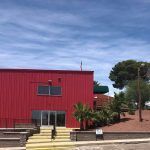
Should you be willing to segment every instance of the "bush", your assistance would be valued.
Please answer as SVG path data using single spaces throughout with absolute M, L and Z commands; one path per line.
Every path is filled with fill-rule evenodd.
M 128 113 L 130 115 L 135 115 L 135 110 L 129 110 Z

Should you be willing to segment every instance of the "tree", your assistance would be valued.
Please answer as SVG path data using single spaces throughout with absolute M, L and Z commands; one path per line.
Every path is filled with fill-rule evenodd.
M 73 114 L 76 119 L 80 124 L 80 130 L 84 130 L 84 121 L 86 126 L 85 128 L 87 129 L 88 122 L 91 118 L 91 110 L 88 105 L 84 105 L 80 102 L 78 102 L 78 103 L 74 105 L 74 113 Z
M 96 126 L 97 125 L 103 126 L 104 125 L 116 122 L 116 121 L 120 121 L 121 115 L 125 115 L 124 112 L 125 111 L 127 111 L 127 107 L 125 98 L 125 94 L 122 92 L 121 92 L 118 94 L 115 93 L 115 95 L 112 101 L 103 107 L 102 106 L 101 110 L 95 112 L 93 116 Z
M 113 87 L 115 88 L 122 89 L 127 85 L 129 81 L 136 80 L 138 75 L 137 73 L 138 71 L 138 67 L 140 67 L 140 74 L 141 78 L 145 80 L 146 81 L 148 81 L 149 80 L 147 74 L 148 70 L 150 67 L 150 63 L 146 62 L 139 62 L 135 60 L 125 60 L 127 61 L 123 61 L 116 64 L 112 69 L 109 76 L 109 79 L 114 82 Z M 140 65 L 144 63 L 144 64 L 146 65 L 142 66 Z
M 122 113 L 122 115 L 126 115 L 124 113 L 125 108 L 127 108 L 125 97 L 125 96 L 124 92 L 121 92 L 118 94 L 115 93 L 114 97 L 109 106 L 111 111 L 117 114 L 116 116 L 117 120 L 121 121 L 120 120 L 120 116 Z
M 87 130 L 89 127 L 89 121 L 91 121 L 93 116 L 93 110 L 87 105 L 83 106 L 85 107 L 85 118 L 84 116 L 85 124 L 85 129 Z
M 125 93 L 127 101 L 128 101 L 128 105 L 131 107 L 131 106 L 134 107 L 135 103 L 138 103 L 138 99 L 139 101 L 137 86 L 138 86 L 137 81 L 138 80 L 133 80 L 135 81 L 130 81 L 126 87 Z M 143 108 L 145 104 L 145 102 L 150 101 L 150 84 L 148 82 L 144 82 L 141 78 L 140 82 L 140 86 L 141 98 L 141 102 Z
M 97 81 L 95 81 L 93 82 L 94 86 L 100 86 L 100 83 Z
M 96 127 L 97 125 L 101 126 L 111 124 L 109 123 L 113 122 L 114 118 L 117 114 L 117 113 L 112 111 L 109 106 L 111 105 L 104 105 L 106 106 L 102 107 L 100 111 L 98 111 L 94 112 L 93 119 L 94 123 L 95 121 Z

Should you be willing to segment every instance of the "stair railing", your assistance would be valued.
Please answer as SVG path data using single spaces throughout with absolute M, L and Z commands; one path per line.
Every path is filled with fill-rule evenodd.
M 51 138 L 54 139 L 55 139 L 56 133 L 56 125 L 54 124 L 53 126 Z

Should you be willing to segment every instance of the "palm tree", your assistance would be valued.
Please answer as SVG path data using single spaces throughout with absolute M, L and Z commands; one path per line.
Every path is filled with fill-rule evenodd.
M 87 105 L 83 106 L 85 107 L 85 114 L 84 118 L 85 122 L 85 129 L 87 130 L 89 127 L 89 121 L 91 121 L 93 116 L 93 113 L 91 108 Z
M 74 105 L 74 110 L 75 110 L 73 114 L 76 119 L 80 124 L 80 130 L 84 130 L 84 121 L 85 121 L 86 127 L 85 128 L 87 128 L 88 122 L 91 118 L 90 111 L 91 109 L 86 105 L 84 105 L 80 102 L 78 102 L 78 103 Z

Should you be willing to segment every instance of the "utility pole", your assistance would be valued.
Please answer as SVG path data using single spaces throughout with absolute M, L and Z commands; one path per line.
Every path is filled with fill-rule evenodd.
M 141 97 L 140 84 L 140 67 L 138 67 L 138 100 L 139 114 L 139 121 L 142 122 L 142 116 L 141 103 Z
M 82 70 L 82 60 L 80 66 L 81 72 Z

